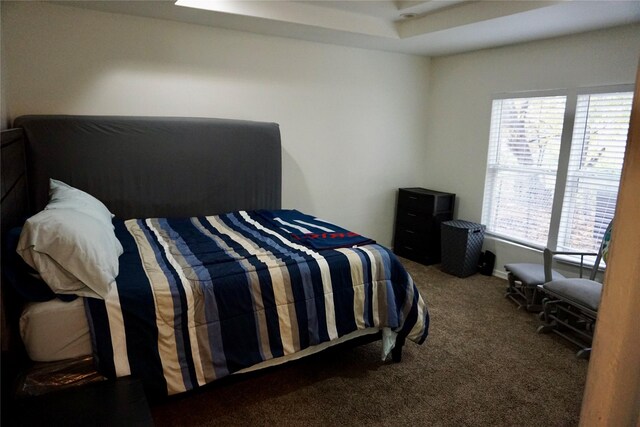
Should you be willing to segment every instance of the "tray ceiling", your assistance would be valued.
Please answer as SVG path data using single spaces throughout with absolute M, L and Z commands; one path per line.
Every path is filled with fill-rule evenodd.
M 213 0 L 179 0 L 177 5 L 174 1 L 66 1 L 56 3 L 75 7 L 157 18 L 277 36 L 342 45 L 430 56 L 445 55 L 571 34 L 640 22 L 640 1 L 529 1 L 525 0 L 507 1 L 432 0 L 428 1 L 380 1 L 358 0 L 345 1 Z

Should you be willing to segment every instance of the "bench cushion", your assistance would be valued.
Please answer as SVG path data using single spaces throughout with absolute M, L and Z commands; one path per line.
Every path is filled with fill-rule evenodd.
M 570 278 L 551 281 L 543 285 L 543 289 L 548 290 L 562 297 L 566 298 L 569 302 L 573 302 L 587 307 L 595 311 L 598 310 L 602 289 L 602 284 L 588 279 L 576 278 Z
M 525 284 L 528 286 L 536 286 L 545 282 L 544 266 L 540 264 L 526 263 L 513 263 L 511 264 L 506 264 L 505 269 L 510 272 Z M 552 271 L 552 280 L 564 279 L 563 275 L 553 270 Z

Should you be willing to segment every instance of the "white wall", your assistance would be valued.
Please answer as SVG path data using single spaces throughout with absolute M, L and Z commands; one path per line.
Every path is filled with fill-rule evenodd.
M 636 25 L 561 38 L 432 59 L 272 37 L 187 24 L 92 11 L 49 4 L 25 2 L 2 2 L 2 42 L 3 118 L 37 113 L 195 116 L 233 118 L 279 122 L 283 141 L 283 203 L 336 222 L 390 244 L 396 187 L 417 185 L 458 194 L 456 217 L 479 222 L 481 217 L 491 101 L 496 93 L 627 83 L 632 83 L 640 51 L 640 26 Z M 539 262 L 540 253 L 487 238 L 485 247 L 498 255 L 496 267 L 500 271 L 504 263 L 522 261 Z
M 494 94 L 525 91 L 633 83 L 640 53 L 640 25 L 634 25 L 567 37 L 432 59 L 429 101 L 427 152 L 422 166 L 424 186 L 457 193 L 457 217 L 480 223 L 481 217 L 492 98 Z M 497 254 L 496 270 L 501 270 L 504 264 L 510 262 L 541 262 L 541 253 L 493 239 L 485 239 L 485 248 Z
M 7 73 L 6 103 L 10 119 L 25 114 L 77 114 L 195 116 L 271 121 L 280 123 L 283 146 L 283 205 L 317 215 L 389 244 L 392 236 L 395 195 L 397 187 L 416 185 L 424 159 L 429 60 L 425 58 L 272 37 L 167 21 L 105 13 L 49 4 L 25 2 L 2 3 L 3 64 Z

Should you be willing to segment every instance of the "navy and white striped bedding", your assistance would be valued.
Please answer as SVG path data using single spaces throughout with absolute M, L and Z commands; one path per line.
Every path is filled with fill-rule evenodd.
M 427 336 L 429 319 L 426 306 L 411 278 L 396 257 L 387 249 L 377 244 L 317 250 L 301 244 L 298 234 L 340 233 L 339 238 L 361 238 L 335 226 L 294 211 L 240 211 L 217 216 L 176 219 L 146 219 L 116 222 L 116 233 L 126 251 L 120 258 L 120 274 L 106 300 L 86 299 L 96 358 L 101 371 L 109 376 L 134 375 L 142 379 L 148 389 L 161 393 L 173 394 L 192 389 L 263 361 L 295 353 L 310 346 L 333 340 L 355 331 L 371 327 L 387 327 L 415 342 L 422 343 Z

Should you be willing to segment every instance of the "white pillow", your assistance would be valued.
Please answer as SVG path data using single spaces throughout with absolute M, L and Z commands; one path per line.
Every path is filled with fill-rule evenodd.
M 119 271 L 118 258 L 124 251 L 111 226 L 106 226 L 104 222 L 84 213 L 71 209 L 48 209 L 40 212 L 26 221 L 18 243 L 17 251 L 26 263 L 38 271 L 42 278 L 55 293 L 105 298 Z
M 89 194 L 73 187 L 63 182 L 54 179 L 50 179 L 50 188 L 49 192 L 50 200 L 45 209 L 72 209 L 86 214 L 104 222 L 111 227 L 113 227 L 112 222 L 113 215 L 102 202 Z

